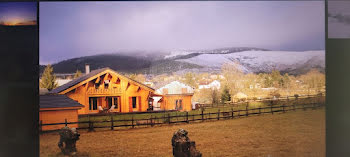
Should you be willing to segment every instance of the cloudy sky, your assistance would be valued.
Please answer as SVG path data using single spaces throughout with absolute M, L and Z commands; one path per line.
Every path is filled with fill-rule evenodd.
M 328 38 L 350 38 L 350 2 L 348 1 L 328 1 L 328 14 L 329 12 L 328 19 Z
M 54 63 L 66 59 L 83 56 L 105 53 L 112 53 L 124 51 L 144 50 L 148 51 L 190 49 L 210 49 L 226 47 L 255 47 L 276 50 L 291 50 L 296 51 L 324 49 L 325 24 L 324 17 L 324 2 L 320 1 L 305 2 L 301 1 L 290 2 L 282 1 L 269 1 L 265 2 L 251 1 L 197 1 L 187 2 L 183 1 L 147 2 L 40 2 L 40 26 L 40 64 Z

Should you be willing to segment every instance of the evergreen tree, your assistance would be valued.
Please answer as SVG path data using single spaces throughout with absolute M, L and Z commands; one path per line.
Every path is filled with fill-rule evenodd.
M 82 74 L 82 72 L 78 70 L 77 70 L 74 76 L 74 78 L 77 78 L 81 76 Z
M 56 77 L 53 73 L 53 69 L 51 65 L 49 64 L 44 70 L 40 83 L 40 87 L 43 88 L 45 88 L 49 90 L 49 91 L 57 87 L 58 85 L 56 81 Z
M 212 104 L 218 104 L 218 102 L 219 98 L 217 89 L 213 89 L 211 90 Z
M 228 87 L 225 85 L 222 93 L 221 98 L 222 103 L 226 102 L 227 101 L 231 101 L 231 95 L 230 95 Z

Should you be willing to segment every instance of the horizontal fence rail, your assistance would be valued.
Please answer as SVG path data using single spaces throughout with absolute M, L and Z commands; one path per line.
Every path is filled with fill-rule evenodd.
M 301 104 L 296 101 L 292 103 L 287 105 L 282 101 L 283 105 L 272 105 L 264 107 L 259 107 L 249 108 L 249 103 L 245 102 L 247 104 L 245 109 L 240 108 L 236 109 L 233 106 L 230 111 L 220 111 L 220 109 L 216 112 L 205 112 L 202 110 L 198 113 L 189 114 L 188 112 L 183 112 L 175 115 L 171 115 L 170 112 L 164 112 L 164 114 L 160 116 L 150 116 L 150 118 L 142 118 L 134 119 L 133 115 L 130 119 L 114 119 L 115 114 L 101 115 L 109 118 L 108 119 L 100 120 L 91 120 L 89 116 L 87 121 L 69 122 L 65 119 L 65 122 L 59 123 L 55 123 L 43 124 L 41 120 L 39 123 L 39 132 L 48 132 L 42 130 L 42 126 L 62 125 L 77 124 L 79 125 L 77 129 L 87 129 L 91 132 L 97 128 L 110 128 L 112 131 L 115 128 L 124 128 L 147 127 L 152 127 L 158 125 L 164 125 L 181 123 L 200 122 L 215 120 L 221 120 L 239 118 L 244 117 L 248 117 L 254 115 L 272 114 L 279 113 L 284 113 L 290 111 L 303 110 L 312 109 L 316 109 L 324 106 L 325 104 L 324 99 L 320 100 L 314 100 L 314 102 L 303 103 Z M 311 96 L 310 94 L 307 98 L 324 98 L 324 95 L 317 95 Z M 280 101 L 284 99 L 281 99 L 277 101 Z

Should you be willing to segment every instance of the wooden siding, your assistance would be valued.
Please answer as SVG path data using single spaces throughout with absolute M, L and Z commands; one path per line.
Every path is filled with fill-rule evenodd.
M 191 111 L 192 109 L 192 102 L 191 104 L 192 95 L 167 95 L 165 96 L 164 97 L 164 101 L 162 101 L 161 106 L 161 110 L 175 110 L 176 102 L 176 100 L 182 100 L 183 109 L 179 111 Z
M 67 122 L 77 122 L 78 120 L 78 113 L 77 109 L 73 109 L 69 110 L 68 109 L 66 110 L 51 110 L 40 111 L 39 114 L 39 120 L 42 121 L 43 124 L 52 123 L 64 123 L 66 118 L 67 120 Z M 54 125 L 44 126 L 43 125 L 42 130 L 53 130 L 60 129 L 65 126 L 64 124 L 62 125 Z M 76 128 L 79 126 L 76 124 L 68 124 L 68 127 L 72 127 Z
M 76 101 L 85 106 L 83 109 L 78 110 L 78 114 L 98 113 L 98 110 L 89 110 L 89 97 L 98 97 L 98 105 L 105 109 L 108 105 L 106 97 L 119 97 L 120 106 L 117 107 L 119 108 L 112 111 L 115 112 L 126 112 L 147 111 L 149 94 L 155 91 L 154 90 L 146 87 L 144 85 L 136 83 L 133 81 L 108 70 L 103 74 L 99 74 L 97 78 L 93 79 L 88 79 L 88 81 L 84 83 L 79 83 L 80 85 L 70 91 L 65 90 L 59 94 L 66 94 L 70 98 Z M 130 97 L 137 97 L 136 108 L 132 108 L 131 101 Z M 105 87 L 104 82 L 105 80 L 109 80 L 109 85 Z M 96 83 L 101 83 L 97 88 Z

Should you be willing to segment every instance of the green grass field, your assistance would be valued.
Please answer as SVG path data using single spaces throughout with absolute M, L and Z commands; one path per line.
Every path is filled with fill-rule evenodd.
M 187 112 L 189 113 L 176 111 L 174 112 L 146 113 L 138 114 L 114 114 L 103 116 L 97 116 L 83 117 L 79 118 L 79 122 L 83 122 L 88 121 L 97 122 L 99 123 L 94 123 L 94 127 L 103 127 L 103 126 L 107 127 L 111 126 L 111 122 L 109 122 L 113 116 L 113 126 L 122 125 L 132 125 L 131 119 L 135 120 L 134 121 L 133 125 L 136 125 L 136 121 L 145 122 L 152 117 L 156 123 L 166 123 L 169 121 L 166 117 L 171 116 L 170 121 L 186 121 L 186 114 L 188 114 L 188 120 L 196 119 L 200 119 L 203 117 L 200 115 L 202 112 L 199 108 L 198 110 L 194 110 Z M 204 119 L 217 117 L 217 111 L 224 112 L 228 112 L 240 110 L 246 110 L 247 103 L 242 103 L 236 106 L 222 105 L 224 104 L 215 105 L 212 107 L 206 107 L 203 112 L 205 114 L 211 113 L 209 118 L 209 115 L 204 115 Z M 305 104 L 315 102 L 324 102 L 324 97 L 320 98 L 316 98 L 300 99 L 298 100 L 292 99 L 288 101 L 278 101 L 274 102 L 274 106 L 286 105 L 299 104 Z M 263 102 L 259 102 L 255 101 L 253 102 L 249 102 L 248 109 L 261 108 L 267 107 L 271 106 L 269 101 Z M 78 128 L 84 127 L 88 127 L 88 123 L 80 123 Z M 142 126 L 136 126 L 139 127 L 147 127 L 147 125 Z M 184 116 L 182 117 L 172 117 L 174 116 Z M 270 111 L 270 109 L 265 109 L 265 110 Z M 102 121 L 109 121 L 107 122 L 100 122 Z M 126 128 L 131 128 L 129 127 L 123 127 Z M 244 114 L 244 111 L 241 113 Z M 128 121 L 121 121 L 126 120 Z
M 315 110 L 309 109 L 305 111 L 301 110 L 288 112 L 284 114 L 269 114 L 258 116 L 254 116 L 247 118 L 232 119 L 199 123 L 181 124 L 166 125 L 161 127 L 157 126 L 148 128 L 124 129 L 125 130 L 87 132 L 86 130 L 81 130 L 80 140 L 76 144 L 78 152 L 78 157 L 87 156 L 95 157 L 126 156 L 145 157 L 149 156 L 164 157 L 172 157 L 171 139 L 174 132 L 180 128 L 186 129 L 189 133 L 189 138 L 195 141 L 197 149 L 202 153 L 204 157 L 249 157 L 253 156 L 266 157 L 270 156 L 287 157 L 293 156 L 304 157 L 316 156 L 321 157 L 325 156 L 325 108 Z M 48 133 L 40 135 L 40 156 L 45 157 L 53 157 L 62 156 L 58 147 L 59 135 L 56 133 Z

